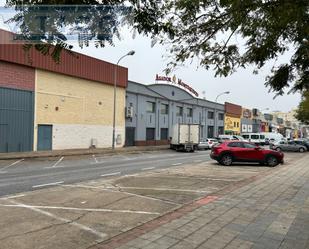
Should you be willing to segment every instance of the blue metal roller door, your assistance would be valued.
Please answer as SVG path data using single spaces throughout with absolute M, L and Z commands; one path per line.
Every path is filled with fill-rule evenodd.
M 10 152 L 31 151 L 33 148 L 33 137 L 34 115 L 34 93 L 31 91 L 27 91 L 0 87 L 0 152 Z

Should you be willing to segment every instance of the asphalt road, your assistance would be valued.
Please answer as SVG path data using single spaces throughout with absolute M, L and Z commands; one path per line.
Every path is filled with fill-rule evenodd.
M 49 160 L 28 159 L 14 160 L 8 161 L 6 160 L 0 161 L 0 196 L 15 194 L 22 192 L 51 187 L 61 183 L 69 184 L 106 177 L 135 174 L 142 171 L 159 169 L 171 167 L 189 163 L 192 164 L 211 160 L 209 156 L 209 151 L 198 151 L 194 153 L 189 153 L 177 152 L 170 150 L 159 151 L 143 153 L 108 156 L 93 156 L 69 158 L 65 157 L 54 158 Z

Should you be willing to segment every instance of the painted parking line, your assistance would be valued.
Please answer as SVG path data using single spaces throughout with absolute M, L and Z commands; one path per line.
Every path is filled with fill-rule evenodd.
M 140 169 L 143 171 L 155 169 L 155 167 L 147 167 L 145 168 Z
M 0 173 L 7 173 L 7 171 L 3 171 L 6 169 L 12 166 L 16 165 L 21 162 L 25 160 L 23 159 L 19 159 L 21 160 L 16 161 L 5 167 L 0 170 Z
M 208 193 L 209 191 L 189 189 L 180 189 L 162 188 L 156 188 L 138 187 L 131 187 L 119 186 L 115 187 L 109 186 L 105 188 L 108 189 L 125 189 L 142 190 L 148 190 L 165 191 L 180 192 L 184 192 L 201 193 Z
M 113 172 L 115 173 L 104 174 L 100 176 L 102 177 L 106 177 L 111 176 L 119 175 L 122 173 L 120 172 Z
M 51 167 L 55 167 L 65 158 L 63 156 Z
M 25 208 L 44 215 L 52 218 L 65 223 L 66 224 L 70 226 L 74 226 L 81 230 L 92 233 L 93 234 L 99 237 L 101 240 L 102 242 L 107 236 L 107 234 L 99 232 L 92 228 L 91 228 L 72 220 L 64 218 L 61 217 L 41 209 L 43 209 L 43 207 L 38 208 L 38 207 L 35 206 L 25 205 L 21 203 L 12 200 L 9 202 L 14 203 L 10 206 L 12 207 L 21 208 Z
M 74 188 L 78 188 L 95 189 L 102 190 L 115 193 L 124 193 L 128 195 L 134 196 L 140 198 L 152 200 L 156 201 L 163 202 L 175 205 L 179 205 L 178 203 L 166 200 L 164 200 L 152 197 L 141 195 L 124 191 L 122 189 L 120 190 L 117 189 L 117 190 L 106 187 L 94 186 L 79 184 L 61 184 L 61 186 Z M 120 186 L 119 188 L 121 188 Z
M 58 185 L 64 183 L 63 181 L 58 181 L 60 182 L 56 182 L 44 184 L 36 185 L 32 186 L 32 188 L 38 188 L 48 186 Z
M 18 195 L 11 196 L 5 197 L 0 199 L 5 199 L 5 200 L 9 199 L 13 199 L 21 197 L 24 197 L 25 195 L 26 194 L 22 194 Z
M 94 208 L 82 208 L 70 207 L 50 206 L 29 205 L 22 204 L 0 204 L 0 206 L 7 207 L 13 207 L 37 209 L 45 209 L 68 210 L 79 211 L 98 212 L 118 213 L 143 214 L 152 215 L 158 215 L 161 213 L 155 212 L 151 212 L 136 210 L 123 210 L 119 209 L 112 210 L 114 209 Z
M 92 155 L 92 157 L 95 163 L 96 163 L 97 165 L 98 161 L 95 155 Z

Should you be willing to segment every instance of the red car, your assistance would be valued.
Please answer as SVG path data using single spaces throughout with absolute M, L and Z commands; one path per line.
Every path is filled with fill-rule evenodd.
M 256 162 L 262 165 L 266 164 L 272 167 L 284 162 L 284 153 L 272 150 L 267 150 L 248 142 L 238 141 L 227 141 L 213 147 L 210 156 L 213 159 L 217 161 L 221 164 L 227 166 L 231 165 L 234 162 Z

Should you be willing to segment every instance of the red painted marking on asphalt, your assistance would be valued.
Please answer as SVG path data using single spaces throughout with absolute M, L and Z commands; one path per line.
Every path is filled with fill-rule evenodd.
M 220 197 L 217 196 L 209 196 L 205 197 L 196 201 L 196 204 L 204 205 L 208 205 L 207 204 L 214 201 Z

